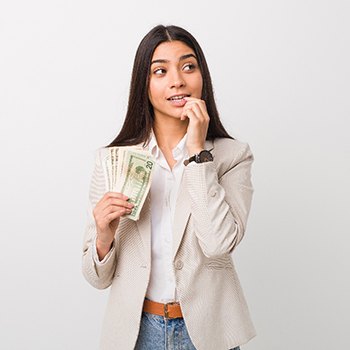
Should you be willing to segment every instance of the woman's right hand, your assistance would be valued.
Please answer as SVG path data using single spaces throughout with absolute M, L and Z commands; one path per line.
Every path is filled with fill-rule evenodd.
M 96 205 L 93 211 L 93 215 L 95 220 L 97 232 L 97 245 L 99 256 L 101 259 L 101 255 L 106 255 L 109 250 L 114 239 L 115 233 L 120 221 L 120 217 L 131 213 L 134 204 L 127 202 L 128 197 L 121 193 L 115 192 L 107 192 L 100 200 Z M 100 249 L 101 254 L 99 252 Z

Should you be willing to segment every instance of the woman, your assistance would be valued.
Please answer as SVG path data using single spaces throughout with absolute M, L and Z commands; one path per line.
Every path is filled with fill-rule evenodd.
M 138 222 L 126 218 L 133 206 L 122 193 L 107 192 L 102 168 L 106 147 L 97 151 L 96 162 L 90 190 L 90 213 L 84 241 L 83 256 L 83 273 L 89 283 L 100 290 L 111 286 L 101 339 L 101 349 L 145 350 L 172 349 L 224 350 L 235 349 L 255 336 L 255 331 L 233 262 L 231 254 L 243 238 L 253 191 L 250 174 L 253 157 L 248 145 L 232 138 L 221 124 L 214 100 L 210 75 L 203 52 L 194 37 L 183 28 L 159 25 L 152 29 L 142 40 L 135 55 L 127 114 L 122 129 L 110 146 L 141 146 L 151 152 L 156 161 L 151 188 Z

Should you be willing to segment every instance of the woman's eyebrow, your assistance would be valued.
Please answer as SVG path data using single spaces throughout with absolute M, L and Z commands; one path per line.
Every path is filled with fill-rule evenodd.
M 186 59 L 190 57 L 194 57 L 197 61 L 197 57 L 194 54 L 190 53 L 191 54 L 187 54 L 180 56 L 179 61 L 179 62 Z M 169 61 L 170 60 L 162 59 L 156 59 L 151 62 L 151 65 L 155 63 L 168 63 Z
M 183 55 L 179 58 L 179 62 L 180 61 L 184 60 L 190 57 L 194 57 L 197 61 L 197 58 L 194 54 L 190 53 L 190 54 Z

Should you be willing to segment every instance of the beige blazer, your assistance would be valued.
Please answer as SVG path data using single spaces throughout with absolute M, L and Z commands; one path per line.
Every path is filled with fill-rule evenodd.
M 206 141 L 206 149 L 212 149 L 214 161 L 200 164 L 192 163 L 185 167 L 176 206 L 173 230 L 173 264 L 179 301 L 190 337 L 197 350 L 227 350 L 248 342 L 256 333 L 250 317 L 248 307 L 235 268 L 232 253 L 244 236 L 253 192 L 251 181 L 251 168 L 253 157 L 248 144 L 235 140 L 221 138 L 214 141 Z M 98 150 L 89 195 L 90 203 L 89 216 L 83 244 L 82 271 L 87 281 L 94 287 L 100 289 L 111 287 L 103 325 L 100 346 L 102 350 L 133 350 L 138 336 L 143 304 L 150 276 L 151 262 L 150 195 L 148 195 L 139 220 L 135 222 L 127 218 L 122 218 L 115 235 L 113 252 L 102 265 L 94 264 L 92 243 L 96 235 L 96 229 L 92 211 L 98 201 L 106 191 L 103 162 L 107 150 L 102 148 Z

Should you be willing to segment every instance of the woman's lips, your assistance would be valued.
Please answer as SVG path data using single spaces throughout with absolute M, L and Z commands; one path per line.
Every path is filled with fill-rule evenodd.
M 179 93 L 170 97 L 166 99 L 171 103 L 172 106 L 177 107 L 183 107 L 187 102 L 186 98 L 190 96 L 190 94 L 182 93 L 183 94 Z
M 177 107 L 183 107 L 187 102 L 188 101 L 184 98 L 180 99 L 172 100 L 168 100 L 172 106 Z

